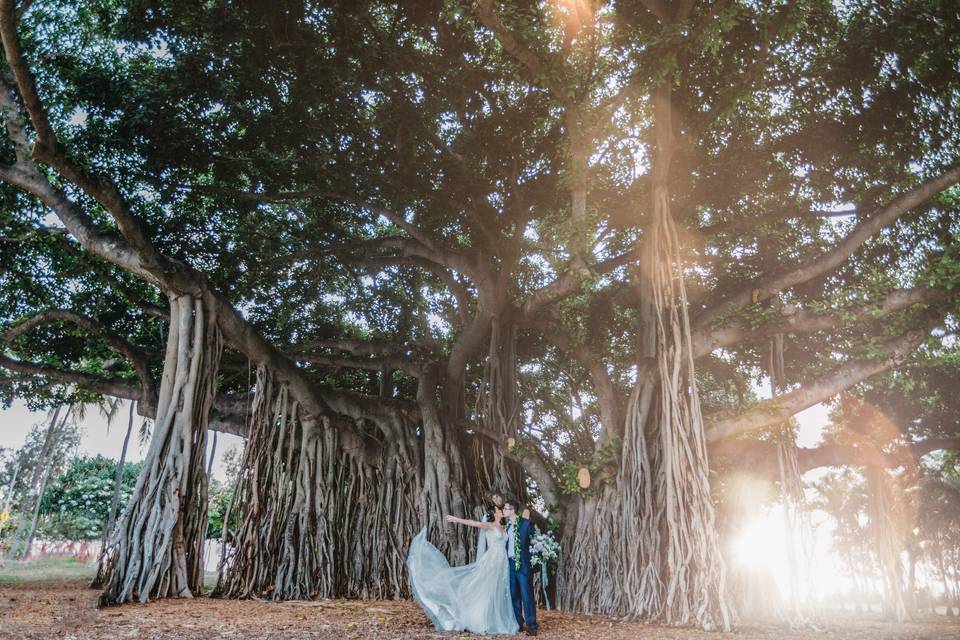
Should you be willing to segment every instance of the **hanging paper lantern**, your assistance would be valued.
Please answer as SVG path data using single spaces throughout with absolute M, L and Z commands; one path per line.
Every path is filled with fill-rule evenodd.
M 588 468 L 582 466 L 577 473 L 577 479 L 579 486 L 583 489 L 587 489 L 591 484 L 591 476 Z

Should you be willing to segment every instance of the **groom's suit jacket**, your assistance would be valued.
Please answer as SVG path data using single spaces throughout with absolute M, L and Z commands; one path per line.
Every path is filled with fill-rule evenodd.
M 520 553 L 521 561 L 521 572 L 529 573 L 531 569 L 530 558 L 530 552 L 531 538 L 534 533 L 533 527 L 529 520 L 518 516 L 516 520 L 520 535 L 520 543 L 519 548 L 515 551 Z M 509 552 L 509 538 L 506 542 L 506 547 Z M 512 565 L 514 561 L 510 561 Z

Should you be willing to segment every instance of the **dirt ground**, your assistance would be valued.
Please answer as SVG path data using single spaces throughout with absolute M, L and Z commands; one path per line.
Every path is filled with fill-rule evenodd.
M 469 634 L 435 632 L 420 609 L 412 602 L 338 600 L 332 601 L 276 603 L 257 601 L 231 601 L 202 598 L 191 600 L 168 600 L 97 610 L 94 605 L 97 592 L 86 588 L 85 583 L 75 580 L 0 585 L 0 639 L 45 640 L 53 638 L 68 640 L 147 639 L 205 640 L 224 639 L 242 640 L 251 639 L 401 639 L 477 637 Z M 716 638 L 779 640 L 783 638 L 832 638 L 872 640 L 960 638 L 960 623 L 945 621 L 898 625 L 885 622 L 847 619 L 821 625 L 818 629 L 792 631 L 782 628 L 745 627 L 730 635 L 615 621 L 604 617 L 575 615 L 540 611 L 542 639 L 581 638 L 686 640 Z

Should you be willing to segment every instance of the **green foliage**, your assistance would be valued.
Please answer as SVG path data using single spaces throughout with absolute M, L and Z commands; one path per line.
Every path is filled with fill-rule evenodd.
M 208 520 L 207 539 L 221 539 L 223 534 L 223 524 L 233 498 L 233 482 L 222 483 L 212 478 L 208 490 Z M 240 512 L 234 511 L 230 516 L 230 531 L 234 532 L 239 524 Z
M 65 472 L 47 487 L 42 500 L 38 530 L 39 535 L 47 538 L 66 540 L 95 540 L 101 537 L 113 495 L 117 461 L 98 455 L 91 457 L 83 456 L 70 459 Z M 232 483 L 223 483 L 211 478 L 208 490 L 208 538 L 221 538 L 223 518 L 232 498 Z M 120 500 L 117 515 L 118 519 L 136 484 L 141 467 L 139 463 L 125 463 L 121 484 Z M 238 524 L 238 514 L 234 513 L 231 518 L 231 528 Z
M 38 527 L 39 534 L 47 538 L 73 540 L 95 540 L 101 537 L 113 495 L 117 461 L 98 455 L 93 457 L 76 457 L 70 460 L 64 473 L 48 486 L 43 496 Z M 140 471 L 140 463 L 126 463 L 123 470 L 118 518 L 132 492 Z
M 573 461 L 565 461 L 560 468 L 560 481 L 559 485 L 562 493 L 569 495 L 578 495 L 585 497 L 592 494 L 596 494 L 600 486 L 612 480 L 618 466 L 622 444 L 614 438 L 609 441 L 605 446 L 600 448 L 590 462 L 586 464 Z M 590 486 L 585 489 L 579 486 L 578 474 L 581 468 L 585 468 L 589 471 L 591 479 Z

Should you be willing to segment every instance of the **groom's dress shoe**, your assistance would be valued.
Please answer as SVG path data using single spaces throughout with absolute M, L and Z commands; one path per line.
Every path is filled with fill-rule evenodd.
M 527 628 L 525 631 L 527 636 L 536 636 L 538 632 L 537 631 L 537 630 Z

